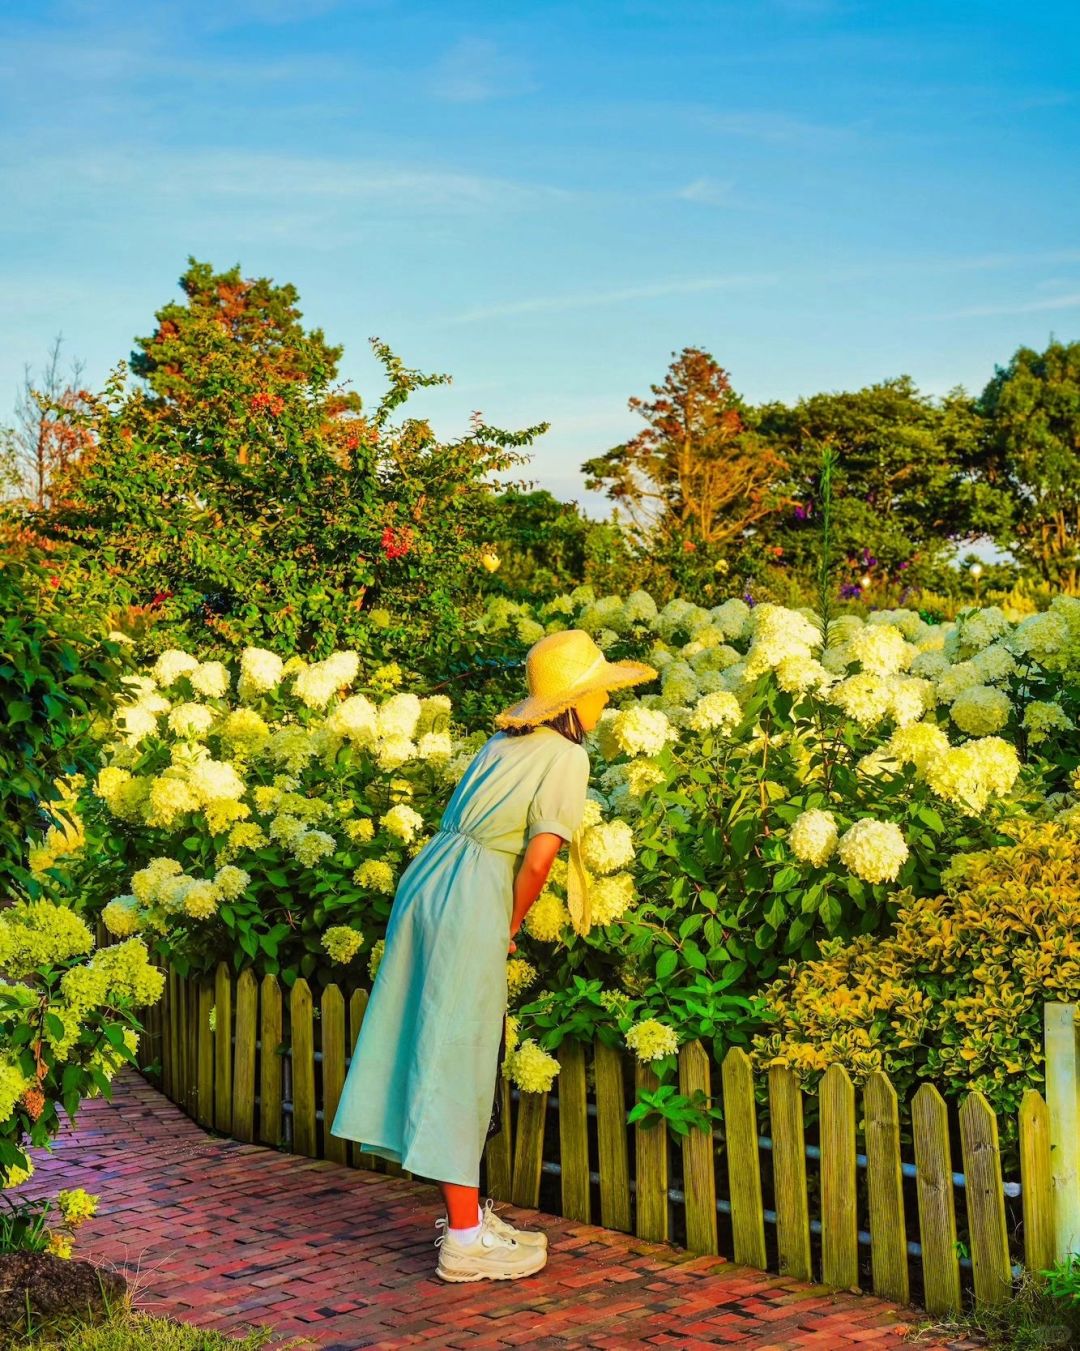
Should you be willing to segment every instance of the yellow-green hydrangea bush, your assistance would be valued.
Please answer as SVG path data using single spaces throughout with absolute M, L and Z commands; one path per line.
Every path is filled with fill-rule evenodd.
M 424 698 L 401 688 L 402 669 L 388 664 L 362 673 L 357 652 L 337 652 L 317 663 L 248 647 L 233 662 L 203 662 L 179 650 L 163 651 L 150 668 L 125 677 L 102 729 L 102 765 L 96 777 L 68 785 L 68 820 L 35 845 L 32 861 L 40 894 L 76 894 L 117 938 L 139 934 L 183 971 L 210 969 L 220 959 L 292 982 L 300 974 L 321 984 L 361 974 L 385 927 L 399 874 L 437 827 L 446 799 L 483 738 L 452 734 L 450 700 L 442 694 Z
M 904 609 L 829 616 L 734 597 L 707 609 L 680 598 L 658 608 L 646 594 L 600 597 L 583 587 L 539 608 L 492 601 L 484 625 L 497 634 L 529 618 L 549 630 L 579 626 L 593 633 L 611 658 L 638 657 L 657 668 L 660 680 L 614 696 L 587 742 L 593 768 L 585 851 L 597 928 L 586 937 L 573 932 L 566 903 L 565 863 L 558 859 L 544 892 L 526 919 L 518 944 L 540 976 L 518 1009 L 523 1035 L 551 1051 L 567 1036 L 624 1044 L 632 1027 L 652 1021 L 676 1031 L 680 1041 L 701 1036 L 719 1057 L 733 1044 L 747 1045 L 765 1009 L 762 992 L 791 959 L 813 960 L 821 944 L 887 934 L 905 896 L 933 898 L 954 858 L 1000 844 L 1012 818 L 1031 813 L 1051 817 L 1066 804 L 1070 773 L 1080 759 L 1080 599 L 1057 596 L 1045 613 L 1023 616 L 990 605 L 941 624 Z
M 150 963 L 146 945 L 137 937 L 106 947 L 96 947 L 88 924 L 71 909 L 46 899 L 16 901 L 0 912 L 0 1186 L 16 1186 L 32 1174 L 29 1148 L 45 1146 L 59 1132 L 61 1107 L 73 1121 L 82 1099 L 107 1091 L 110 1080 L 123 1064 L 134 1059 L 140 1028 L 134 1011 L 157 1002 L 165 982 L 162 973 Z

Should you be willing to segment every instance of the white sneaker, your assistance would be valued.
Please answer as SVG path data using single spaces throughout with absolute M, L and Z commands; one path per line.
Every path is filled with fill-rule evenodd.
M 489 1197 L 485 1202 L 480 1222 L 489 1224 L 499 1233 L 506 1237 L 515 1238 L 520 1245 L 547 1248 L 548 1244 L 548 1236 L 544 1231 L 520 1229 L 498 1215 L 494 1210 L 494 1200 Z M 445 1216 L 435 1221 L 437 1227 L 445 1230 L 449 1223 Z
M 486 1210 L 479 1234 L 472 1244 L 459 1243 L 447 1227 L 435 1242 L 440 1249 L 436 1275 L 446 1282 L 474 1282 L 482 1280 L 511 1280 L 535 1274 L 545 1266 L 547 1261 L 547 1246 L 524 1245 L 500 1232 L 489 1222 L 493 1211 Z
M 547 1248 L 548 1244 L 548 1236 L 544 1231 L 520 1229 L 496 1213 L 494 1209 L 494 1202 L 492 1198 L 487 1198 L 485 1205 L 485 1219 L 495 1230 L 505 1236 L 515 1238 L 520 1245 Z

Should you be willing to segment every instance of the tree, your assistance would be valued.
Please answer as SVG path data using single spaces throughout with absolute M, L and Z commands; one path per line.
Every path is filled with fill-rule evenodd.
M 820 471 L 821 447 L 830 444 L 838 453 L 833 479 L 833 530 L 837 555 L 847 559 L 846 585 L 853 594 L 866 574 L 874 584 L 927 582 L 944 567 L 956 541 L 982 533 L 966 481 L 965 466 L 978 439 L 978 417 L 967 395 L 957 389 L 940 402 L 921 394 L 910 377 L 901 376 L 852 392 L 824 393 L 802 399 L 792 407 L 774 403 L 757 410 L 756 429 L 785 457 L 789 467 L 784 486 L 791 507 L 770 524 L 769 545 L 795 572 L 812 575 L 819 545 Z
M 319 654 L 348 642 L 362 647 L 373 635 L 367 612 L 376 607 L 389 611 L 391 639 L 397 631 L 405 659 L 437 659 L 436 649 L 424 638 L 461 627 L 458 604 L 466 574 L 478 565 L 480 530 L 497 473 L 526 458 L 520 452 L 544 427 L 509 433 L 486 425 L 477 414 L 464 437 L 441 443 L 425 420 L 394 417 L 416 389 L 447 382 L 409 369 L 380 341 L 374 345 L 390 386 L 370 415 L 362 414 L 357 396 L 335 385 L 341 351 L 302 325 L 295 289 L 192 261 L 180 282 L 187 301 L 158 311 L 155 333 L 139 342 L 129 367 L 145 384 L 132 388 L 121 366 L 81 420 L 94 444 L 68 477 L 62 502 L 39 515 L 41 530 L 91 550 L 98 566 L 130 586 L 138 603 L 155 606 L 170 626 L 168 640 L 199 648 L 246 643 Z
M 985 493 L 997 510 L 996 542 L 1008 548 L 1045 581 L 1075 594 L 1080 588 L 1080 342 L 1065 344 L 1053 340 L 1042 353 L 1021 346 L 1006 366 L 998 368 L 979 399 L 979 408 L 986 420 L 979 467 Z
M 784 461 L 747 426 L 745 406 L 732 388 L 727 372 L 704 350 L 688 347 L 676 355 L 662 384 L 650 386 L 654 399 L 631 398 L 628 406 L 645 420 L 647 427 L 630 440 L 583 464 L 588 489 L 602 491 L 626 510 L 641 533 L 659 535 L 666 546 L 685 540 L 717 551 L 734 542 L 780 506 L 774 486 L 784 469 Z
M 54 483 L 68 472 L 88 445 L 87 436 L 71 417 L 84 403 L 86 395 L 82 388 L 83 364 L 73 360 L 66 378 L 61 369 L 62 335 L 54 339 L 42 372 L 36 378 L 29 364 L 24 367 L 23 383 L 16 402 L 16 423 L 8 434 L 5 461 L 5 496 L 13 496 L 34 507 L 40 508 L 50 504 Z

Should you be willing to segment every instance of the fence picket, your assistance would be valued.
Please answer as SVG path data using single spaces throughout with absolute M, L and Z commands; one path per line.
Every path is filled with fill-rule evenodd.
M 715 1150 L 714 1136 L 710 1125 L 708 1130 L 693 1129 L 682 1139 L 683 1188 L 685 1199 L 686 1239 L 688 1248 L 699 1253 L 715 1254 L 719 1252 L 716 1201 Z M 699 1040 L 685 1043 L 679 1053 L 679 1092 L 690 1098 L 698 1091 L 704 1092 L 707 1108 L 712 1106 L 711 1061 Z
M 964 1100 L 959 1113 L 965 1180 L 965 1188 L 976 1303 L 988 1305 L 1000 1304 L 1010 1297 L 1012 1283 L 996 1117 L 982 1093 L 973 1092 Z
M 188 1009 L 189 981 L 177 975 L 177 1034 L 179 1061 L 177 1092 L 179 1105 L 188 1113 L 190 1109 L 190 1078 L 189 1069 L 190 1049 Z
M 255 1081 L 256 1059 L 258 988 L 254 972 L 249 968 L 242 972 L 237 980 L 233 1080 L 232 1135 L 239 1140 L 249 1142 L 254 1140 Z
M 1048 1108 L 1042 1096 L 1033 1088 L 1024 1094 L 1019 1119 L 1025 1264 L 1029 1272 L 1036 1273 L 1049 1269 L 1055 1262 L 1053 1216 L 1053 1196 Z
M 668 1133 L 666 1123 L 662 1121 L 648 1128 L 640 1122 L 635 1125 L 636 1234 L 639 1238 L 658 1242 L 667 1241 L 669 1234 L 669 1209 L 668 1190 L 669 1166 Z M 655 1073 L 646 1065 L 637 1062 L 635 1066 L 635 1082 L 638 1090 L 655 1091 L 660 1085 Z
M 586 1069 L 585 1049 L 581 1042 L 567 1039 L 559 1048 L 560 1073 L 558 1077 L 560 1173 L 563 1216 L 588 1223 L 591 1215 L 591 1195 L 589 1157 Z
M 892 1084 L 882 1071 L 874 1071 L 867 1079 L 864 1089 L 864 1107 L 870 1223 L 872 1280 L 875 1294 L 906 1304 L 909 1298 L 909 1278 L 907 1258 L 905 1212 L 903 1193 L 898 1099 Z
M 261 981 L 260 1016 L 260 1047 L 259 1068 L 260 1092 L 258 1141 L 276 1148 L 282 1143 L 282 1059 L 278 1051 L 283 1036 L 283 1002 L 280 986 L 275 976 L 268 974 Z
M 314 1069 L 313 1006 L 311 992 L 306 980 L 301 977 L 296 980 L 290 992 L 290 1040 L 292 1096 L 293 1152 L 312 1157 L 317 1155 L 316 1111 Z
M 821 1155 L 822 1280 L 825 1284 L 840 1289 L 858 1288 L 859 1283 L 856 1171 L 856 1136 L 855 1093 L 848 1071 L 841 1065 L 835 1062 L 826 1071 L 819 1088 Z
M 179 1102 L 178 1081 L 179 1051 L 179 1039 L 178 978 L 175 970 L 170 963 L 166 969 L 166 984 L 165 991 L 166 1003 L 163 1020 L 163 1043 L 162 1088 L 166 1095 L 175 1102 Z
M 780 1274 L 803 1280 L 811 1279 L 811 1255 L 802 1095 L 794 1072 L 787 1066 L 774 1065 L 768 1069 L 768 1086 L 773 1156 L 774 1196 Z
M 601 1222 L 604 1226 L 623 1232 L 631 1232 L 630 1187 L 622 1052 L 597 1041 L 594 1047 L 594 1069 L 597 1112 L 598 1156 L 600 1181 Z
M 728 1163 L 729 1187 L 735 1261 L 765 1271 L 767 1264 L 764 1231 L 764 1212 L 761 1182 L 757 1115 L 751 1062 L 742 1048 L 731 1048 L 725 1057 L 722 1067 L 722 1080 Z
M 1055 1260 L 1080 1252 L 1080 1062 L 1077 1017 L 1080 1005 L 1052 1001 L 1044 1006 L 1045 1078 L 1051 1149 Z
M 210 1025 L 210 1016 L 214 1001 L 214 986 L 208 979 L 200 979 L 197 985 L 197 1027 L 196 1040 L 197 1072 L 194 1116 L 197 1122 L 204 1127 L 211 1127 L 214 1123 L 214 1033 Z
M 349 1056 L 353 1055 L 363 1022 L 368 1000 L 368 992 L 362 988 L 353 992 L 349 1002 Z M 360 1142 L 349 1142 L 349 1159 L 354 1166 L 374 1171 L 375 1165 L 375 1156 L 362 1152 Z
M 322 1157 L 341 1163 L 347 1162 L 347 1140 L 331 1135 L 331 1129 L 340 1099 L 345 1071 L 345 1006 L 343 996 L 337 985 L 330 985 L 324 991 L 321 1000 L 322 1102 L 323 1110 Z
M 548 1092 L 521 1092 L 519 1099 L 511 1191 L 513 1204 L 534 1209 L 538 1206 Z
M 915 1095 L 912 1105 L 912 1116 L 925 1307 L 931 1314 L 944 1315 L 958 1311 L 962 1307 L 948 1113 L 947 1105 L 938 1091 L 930 1084 L 923 1084 Z
M 500 1095 L 501 1119 L 501 1130 L 487 1142 L 484 1155 L 484 1161 L 487 1193 L 496 1200 L 511 1201 L 512 1190 L 513 1133 L 512 1129 L 510 1083 L 501 1073 L 501 1066 L 495 1091 Z
M 228 1133 L 232 1127 L 233 1094 L 232 1089 L 232 1020 L 233 990 L 231 974 L 225 962 L 220 962 L 215 970 L 214 991 L 215 1027 L 213 1036 L 214 1054 L 214 1125 L 219 1132 Z

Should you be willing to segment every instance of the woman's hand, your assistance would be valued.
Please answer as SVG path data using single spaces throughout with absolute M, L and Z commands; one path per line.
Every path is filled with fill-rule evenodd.
M 508 951 L 508 956 L 512 955 L 517 951 L 516 944 L 514 940 L 513 933 L 516 933 L 516 928 L 510 936 Z

